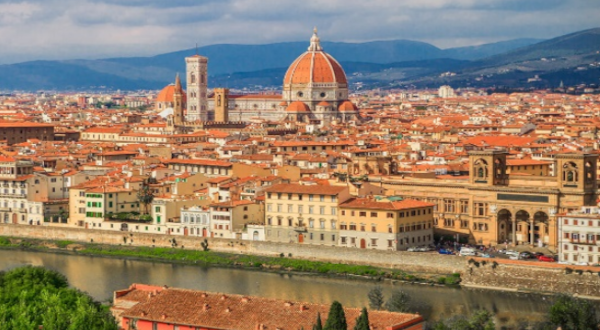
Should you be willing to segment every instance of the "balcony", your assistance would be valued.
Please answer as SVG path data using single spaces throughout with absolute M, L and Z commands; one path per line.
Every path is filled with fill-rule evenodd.
M 13 210 L 9 207 L 0 207 L 0 211 L 3 212 L 10 212 Z

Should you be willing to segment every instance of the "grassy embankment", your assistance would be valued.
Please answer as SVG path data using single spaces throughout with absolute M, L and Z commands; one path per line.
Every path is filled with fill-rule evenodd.
M 412 274 L 396 269 L 384 269 L 371 266 L 343 264 L 299 259 L 293 259 L 291 255 L 286 256 L 282 253 L 279 257 L 273 257 L 233 254 L 210 251 L 187 250 L 180 248 L 139 247 L 103 245 L 68 241 L 50 241 L 30 239 L 21 239 L 0 237 L 0 248 L 9 249 L 22 249 L 43 251 L 66 252 L 81 255 L 93 255 L 124 258 L 131 258 L 210 266 L 243 268 L 259 270 L 280 271 L 294 271 L 325 275 L 346 276 L 361 276 L 373 279 L 387 279 L 418 283 L 454 286 L 460 282 L 460 274 L 451 274 L 447 276 L 416 274 Z

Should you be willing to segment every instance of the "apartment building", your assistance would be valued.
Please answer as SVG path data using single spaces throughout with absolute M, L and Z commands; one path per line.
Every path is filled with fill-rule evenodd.
M 278 184 L 266 189 L 265 236 L 266 241 L 324 245 L 337 246 L 339 237 L 338 216 L 338 205 L 351 197 L 347 186 L 333 186 L 290 184 Z
M 388 198 L 353 198 L 340 205 L 339 224 L 340 246 L 384 250 L 404 250 L 412 246 L 428 245 L 433 243 L 433 210 L 434 204 L 420 201 L 390 197 Z
M 210 205 L 210 213 L 211 235 L 212 237 L 241 239 L 241 234 L 246 224 L 251 224 L 262 223 L 264 220 L 264 209 L 262 205 L 249 200 L 238 200 L 236 201 L 229 201 L 218 203 L 214 203 Z
M 582 264 L 600 264 L 600 208 L 596 206 L 582 207 L 580 210 L 567 213 L 559 216 L 559 254 L 558 252 L 559 261 Z

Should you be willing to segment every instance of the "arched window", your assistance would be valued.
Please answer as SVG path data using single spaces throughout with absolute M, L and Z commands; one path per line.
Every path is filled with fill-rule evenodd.
M 196 83 L 196 78 L 195 74 L 191 74 L 191 82 L 192 84 Z
M 565 182 L 574 183 L 578 181 L 578 169 L 576 164 L 572 162 L 567 162 L 563 167 L 563 171 L 562 176 L 563 174 L 563 179 Z

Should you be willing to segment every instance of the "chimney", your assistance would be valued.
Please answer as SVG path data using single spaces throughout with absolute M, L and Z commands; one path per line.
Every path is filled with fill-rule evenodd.
M 209 310 L 209 306 L 206 302 L 204 305 L 203 303 L 203 311 L 208 311 Z
M 305 305 L 300 305 L 300 311 L 304 311 L 308 310 L 308 307 Z
M 225 311 L 226 313 L 230 313 L 231 311 L 230 307 L 227 307 Z
M 162 314 L 161 318 L 164 320 L 168 317 L 167 316 L 166 314 Z
M 222 295 L 221 298 L 221 300 L 225 300 L 227 298 L 226 295 Z
M 292 303 L 290 302 L 286 302 L 283 304 L 287 307 L 293 306 L 292 305 Z
M 250 302 L 248 301 L 250 300 L 246 297 L 243 297 L 241 300 L 241 302 L 246 303 Z

